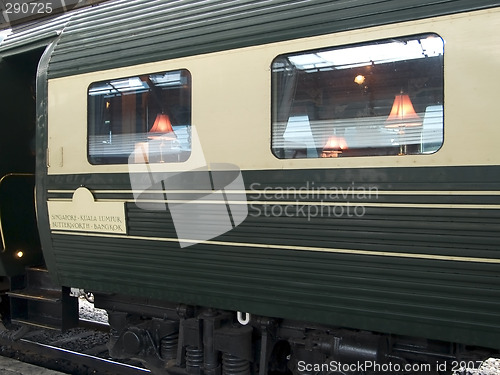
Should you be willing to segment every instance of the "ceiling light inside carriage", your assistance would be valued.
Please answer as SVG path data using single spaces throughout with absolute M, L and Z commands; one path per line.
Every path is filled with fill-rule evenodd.
M 320 52 L 302 54 L 289 57 L 290 62 L 298 68 L 304 70 L 316 69 L 321 70 L 327 68 L 343 69 L 366 66 L 377 64 L 438 56 L 443 55 L 444 45 L 443 41 L 440 37 L 432 36 L 420 39 L 394 41 L 387 43 L 382 43 L 365 45 L 347 48 L 337 48 Z
M 89 96 L 104 95 L 109 95 L 114 96 L 129 93 L 133 93 L 144 92 L 149 91 L 149 87 L 146 82 L 141 81 L 138 76 L 125 79 L 120 79 L 107 82 L 102 82 L 94 83 L 89 89 Z
M 150 84 L 156 87 L 176 87 L 186 84 L 187 78 L 182 76 L 181 71 L 176 71 L 159 74 L 153 74 L 113 80 L 106 82 L 93 83 L 89 90 L 89 96 L 104 95 L 109 95 L 113 96 L 130 93 L 133 94 L 147 92 L 151 90 Z
M 358 85 L 362 85 L 365 81 L 365 76 L 360 74 L 358 75 L 354 78 L 354 82 L 358 84 Z

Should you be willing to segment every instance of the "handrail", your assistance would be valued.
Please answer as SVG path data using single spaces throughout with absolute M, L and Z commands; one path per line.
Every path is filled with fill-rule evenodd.
M 14 172 L 12 173 L 8 173 L 1 177 L 0 180 L 0 188 L 5 179 L 9 177 L 28 177 L 35 176 L 35 174 L 33 173 L 18 173 Z M 0 236 L 2 244 L 2 249 L 1 251 L 2 253 L 6 251 L 6 244 L 4 234 L 2 221 L 1 208 L 0 209 Z

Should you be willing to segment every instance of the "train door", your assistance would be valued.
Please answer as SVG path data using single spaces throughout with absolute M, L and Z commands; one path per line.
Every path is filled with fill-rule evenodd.
M 34 200 L 35 172 L 35 141 L 36 119 L 35 85 L 37 68 L 43 49 L 37 49 L 0 58 L 0 233 L 1 237 L 0 246 L 0 277 L 13 276 L 23 273 L 26 265 L 36 265 L 42 263 L 43 259 L 37 230 Z

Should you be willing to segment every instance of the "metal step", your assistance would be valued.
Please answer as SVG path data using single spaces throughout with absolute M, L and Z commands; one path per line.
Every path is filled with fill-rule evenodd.
M 17 283 L 16 289 L 6 293 L 10 297 L 11 322 L 26 325 L 55 329 L 65 331 L 78 325 L 78 316 L 79 312 L 78 303 L 78 298 L 70 296 L 70 288 L 64 287 L 59 287 L 54 283 L 46 269 L 38 267 L 31 267 L 26 269 L 26 273 L 22 281 Z
M 38 267 L 27 267 L 26 270 L 27 286 L 35 289 L 39 288 L 39 289 L 60 291 L 60 287 L 56 285 L 51 276 L 46 268 Z

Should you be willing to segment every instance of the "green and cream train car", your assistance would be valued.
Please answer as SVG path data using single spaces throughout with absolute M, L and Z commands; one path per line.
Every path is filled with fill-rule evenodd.
M 332 374 L 403 373 L 448 373 L 463 359 L 480 360 L 500 350 L 500 157 L 497 153 L 500 131 L 497 115 L 500 56 L 498 1 L 336 0 L 169 1 L 117 0 L 44 22 L 44 27 L 29 26 L 12 31 L 0 45 L 2 75 L 11 67 L 36 76 L 36 102 L 12 80 L 1 84 L 9 117 L 36 115 L 36 218 L 44 261 L 58 285 L 94 292 L 96 306 L 107 309 L 112 330 L 110 353 L 116 358 L 138 358 L 157 374 L 328 373 Z M 15 153 L 18 142 L 28 146 L 35 127 L 26 125 L 22 134 L 1 141 Z M 2 146 L 2 171 L 10 172 L 8 164 L 16 162 Z M 2 262 L 11 262 L 14 255 L 4 251 Z

